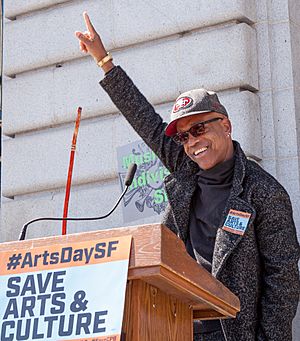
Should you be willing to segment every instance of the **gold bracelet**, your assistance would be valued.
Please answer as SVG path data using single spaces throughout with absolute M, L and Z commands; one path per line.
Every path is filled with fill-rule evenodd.
M 113 59 L 112 55 L 108 52 L 107 51 L 107 55 L 103 58 L 97 62 L 97 65 L 100 67 L 104 67 L 102 66 L 108 62 L 108 61 L 112 61 Z

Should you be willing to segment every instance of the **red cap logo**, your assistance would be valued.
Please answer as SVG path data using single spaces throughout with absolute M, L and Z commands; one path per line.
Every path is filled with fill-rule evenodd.
M 173 113 L 175 113 L 184 108 L 186 108 L 193 104 L 193 100 L 189 97 L 182 97 L 177 100 L 173 108 Z

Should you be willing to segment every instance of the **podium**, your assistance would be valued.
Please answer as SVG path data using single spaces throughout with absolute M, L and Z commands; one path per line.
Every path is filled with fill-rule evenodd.
M 167 228 L 160 224 L 136 226 L 135 227 L 119 228 L 59 236 L 35 239 L 18 242 L 12 242 L 0 244 L 0 251 L 24 249 L 31 249 L 38 247 L 80 242 L 131 235 L 132 239 L 128 275 L 122 331 L 122 341 L 187 341 L 193 339 L 192 325 L 193 319 L 199 319 L 234 318 L 240 308 L 238 298 L 186 253 L 184 244 L 178 237 Z

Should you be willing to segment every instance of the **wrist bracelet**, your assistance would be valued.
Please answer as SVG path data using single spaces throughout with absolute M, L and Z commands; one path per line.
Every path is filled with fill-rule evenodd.
M 97 62 L 97 65 L 100 67 L 104 67 L 102 66 L 108 62 L 108 61 L 112 61 L 113 59 L 112 55 L 108 52 L 107 51 L 107 55 L 103 58 Z

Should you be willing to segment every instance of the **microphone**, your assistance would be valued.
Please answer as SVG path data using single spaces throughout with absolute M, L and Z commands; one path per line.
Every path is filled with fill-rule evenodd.
M 33 223 L 39 221 L 46 221 L 44 220 L 53 221 L 65 221 L 63 220 L 72 221 L 83 221 L 98 220 L 103 219 L 111 215 L 125 195 L 127 191 L 133 180 L 135 173 L 137 169 L 137 165 L 133 162 L 128 168 L 124 183 L 125 184 L 125 188 L 114 206 L 108 213 L 102 216 L 96 217 L 82 217 L 78 218 L 74 217 L 70 218 L 50 217 L 42 217 L 34 219 L 30 221 L 23 225 L 21 232 L 18 241 L 25 240 L 25 238 L 28 226 Z
M 124 182 L 125 186 L 129 187 L 132 183 L 135 173 L 137 169 L 137 164 L 134 163 L 129 165 L 128 170 L 126 175 L 125 180 Z

